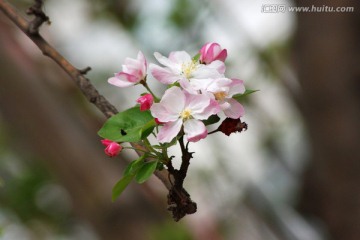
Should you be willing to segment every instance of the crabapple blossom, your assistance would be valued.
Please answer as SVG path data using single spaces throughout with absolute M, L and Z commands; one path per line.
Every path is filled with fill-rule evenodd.
M 219 60 L 223 62 L 224 62 L 227 56 L 227 50 L 225 49 L 221 49 L 220 45 L 217 43 L 206 43 L 200 50 L 200 62 L 202 63 L 209 64 L 213 62 L 214 61 Z
M 146 76 L 147 68 L 147 62 L 142 52 L 138 51 L 137 59 L 127 58 L 125 59 L 125 63 L 122 67 L 122 71 L 118 73 L 116 73 L 114 77 L 109 78 L 108 81 L 109 83 L 118 87 L 128 87 L 134 85 L 138 83 L 142 80 L 145 80 Z
M 242 80 L 236 79 L 231 79 L 223 78 L 221 79 L 216 79 L 210 84 L 206 90 L 208 93 L 212 93 L 213 97 L 216 100 L 226 116 L 230 118 L 236 119 L 242 117 L 244 114 L 244 109 L 242 105 L 232 97 L 237 94 L 241 94 L 245 92 L 245 88 Z
M 153 96 L 150 94 L 146 94 L 142 96 L 137 99 L 136 102 L 138 102 L 140 105 L 140 110 L 143 111 L 150 109 L 151 105 L 152 107 L 153 101 Z
M 116 142 L 107 139 L 103 139 L 102 141 L 101 139 L 102 144 L 106 147 L 104 151 L 107 156 L 113 157 L 119 154 L 122 149 L 122 146 Z
M 166 91 L 159 103 L 154 103 L 150 109 L 153 116 L 159 121 L 164 123 L 157 136 L 158 141 L 161 143 L 170 142 L 173 138 L 177 136 L 183 125 L 183 128 L 187 141 L 192 142 L 196 142 L 206 137 L 207 135 L 207 130 L 202 120 L 208 119 L 210 116 L 219 112 L 219 106 L 206 95 L 194 95 L 184 92 L 178 87 L 172 87 Z
M 222 77 L 225 71 L 225 66 L 223 62 L 219 61 L 214 61 L 208 65 L 201 64 L 191 58 L 191 57 L 187 52 L 183 51 L 176 51 L 170 53 L 168 58 L 164 57 L 159 53 L 154 53 L 155 58 L 161 63 L 164 67 L 159 66 L 155 64 L 150 64 L 149 68 L 154 78 L 162 83 L 167 84 L 172 84 L 179 81 L 180 83 L 185 82 L 189 82 L 217 78 Z

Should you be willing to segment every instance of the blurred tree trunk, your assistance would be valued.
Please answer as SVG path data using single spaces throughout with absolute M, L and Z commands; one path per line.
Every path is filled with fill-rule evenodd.
M 18 145 L 25 146 L 26 151 L 34 151 L 44 163 L 59 182 L 65 186 L 71 196 L 75 214 L 93 226 L 98 235 L 104 240 L 127 239 L 146 239 L 149 226 L 164 219 L 156 207 L 156 203 L 149 201 L 148 195 L 143 192 L 134 190 L 133 186 L 127 190 L 118 203 L 111 203 L 111 188 L 121 176 L 122 168 L 116 159 L 110 159 L 104 155 L 103 149 L 96 134 L 102 122 L 95 118 L 95 114 L 91 114 L 82 103 L 83 99 L 68 76 L 64 75 L 61 69 L 44 57 L 44 63 L 38 64 L 20 47 L 27 43 L 29 48 L 37 49 L 30 41 L 19 44 L 18 30 L 1 13 L 0 18 L 0 26 L 1 30 L 0 43 L 0 112 L 11 132 L 16 134 L 14 148 Z M 21 150 L 18 146 L 17 150 Z
M 360 234 L 360 82 L 360 1 L 330 1 L 326 0 L 312 1 L 305 1 L 297 0 L 297 6 L 332 6 L 336 7 L 353 6 L 355 10 L 351 13 L 298 13 L 298 26 L 295 38 L 294 55 L 301 88 L 301 109 L 308 129 L 312 154 L 304 179 L 300 208 L 302 212 L 318 218 L 325 223 L 332 239 L 341 240 L 360 240 Z

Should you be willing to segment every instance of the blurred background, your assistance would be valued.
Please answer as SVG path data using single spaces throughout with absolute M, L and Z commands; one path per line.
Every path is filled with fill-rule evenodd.
M 222 239 L 237 240 L 356 240 L 360 239 L 360 36 L 360 2 L 354 1 L 221 0 L 155 0 L 151 1 L 131 0 L 46 0 L 44 9 L 51 20 L 51 25 L 41 27 L 41 34 L 77 68 L 93 67 L 87 75 L 102 94 L 121 111 L 135 104 L 136 97 L 144 91 L 140 86 L 124 90 L 107 84 L 107 79 L 120 70 L 125 57 L 135 58 L 138 51 L 143 51 L 149 62 L 154 62 L 153 52 L 157 51 L 165 55 L 174 50 L 184 50 L 194 55 L 205 42 L 217 42 L 228 51 L 227 76 L 243 79 L 247 88 L 261 90 L 248 97 L 244 103 L 246 114 L 243 119 L 250 126 L 247 131 L 229 136 L 215 135 L 190 146 L 190 150 L 195 152 L 185 186 L 198 206 L 198 212 L 175 224 L 166 208 L 166 189 L 155 177 L 143 185 L 131 184 L 117 202 L 111 203 L 111 188 L 122 175 L 122 170 L 128 161 L 135 159 L 134 152 L 125 152 L 115 158 L 106 157 L 96 133 L 105 120 L 101 113 L 84 98 L 68 76 L 48 58 L 44 57 L 34 44 L 1 13 L 0 18 L 0 240 L 35 240 L 39 239 L 78 240 L 148 239 L 153 240 L 218 240 Z M 264 5 L 280 4 L 287 6 L 314 6 L 354 7 L 354 12 L 336 13 L 296 13 L 287 11 L 275 13 L 264 12 Z M 9 0 L 22 14 L 33 2 L 29 0 Z M 149 82 L 158 94 L 165 88 L 150 77 Z

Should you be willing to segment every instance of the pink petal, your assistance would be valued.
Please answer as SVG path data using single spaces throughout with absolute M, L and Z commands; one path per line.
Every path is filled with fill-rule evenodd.
M 184 92 L 178 87 L 171 87 L 171 88 L 165 91 L 165 93 L 160 102 L 160 104 L 166 108 L 169 113 L 175 115 L 179 115 L 183 110 L 185 106 L 185 101 L 186 101 Z
M 218 102 L 214 99 L 210 99 L 210 103 L 208 107 L 206 108 L 202 114 L 195 114 L 196 118 L 199 119 L 206 119 L 210 117 L 212 115 L 219 113 L 221 110 L 221 108 Z
M 217 56 L 214 60 L 219 60 L 223 62 L 224 62 L 227 57 L 227 50 L 225 49 L 223 49 Z
M 242 117 L 245 113 L 244 108 L 239 102 L 234 99 L 229 99 L 225 100 L 230 104 L 230 107 L 224 110 L 225 115 L 230 118 L 236 119 Z
M 191 94 L 187 94 L 186 97 L 185 109 L 186 108 L 192 109 L 191 110 L 191 115 L 197 119 L 206 119 L 207 117 L 203 115 L 204 110 L 208 107 L 210 103 L 210 99 L 209 96 L 201 94 L 195 95 Z
M 131 82 L 120 79 L 116 77 L 113 77 L 108 79 L 108 83 L 118 87 L 127 87 L 131 86 L 135 84 L 134 82 Z
M 170 112 L 160 103 L 155 103 L 151 106 L 150 110 L 153 117 L 158 119 L 159 121 L 163 123 L 176 121 L 179 117 L 179 114 L 174 114 Z
M 196 89 L 193 85 L 193 80 L 191 83 L 186 79 L 180 79 L 179 82 L 181 87 L 187 92 L 191 94 L 198 94 L 198 93 L 197 89 L 198 90 L 201 88 Z
M 173 62 L 179 64 L 185 63 L 186 62 L 190 62 L 192 61 L 191 57 L 187 52 L 183 51 L 174 51 L 176 52 L 171 52 L 169 56 L 169 59 Z
M 231 97 L 236 94 L 241 94 L 245 92 L 245 88 L 244 83 L 242 80 L 236 79 L 232 79 L 231 78 L 232 82 L 230 85 L 230 89 L 228 95 L 230 97 Z
M 206 66 L 210 68 L 216 69 L 217 72 L 221 74 L 224 74 L 226 69 L 224 62 L 223 62 L 219 60 L 214 60 L 216 61 L 212 61 L 209 65 Z
M 150 70 L 155 79 L 164 84 L 172 84 L 177 81 L 181 78 L 180 76 L 173 73 L 170 69 L 164 68 L 154 64 L 150 64 Z
M 142 67 L 143 74 L 144 73 L 146 73 L 147 65 L 147 61 L 144 55 L 141 51 L 139 51 L 137 57 L 138 61 L 141 63 Z
M 192 142 L 196 142 L 206 137 L 207 135 L 207 130 L 203 122 L 194 119 L 190 119 L 184 122 L 184 130 L 187 141 Z
M 167 67 L 171 68 L 171 69 L 175 68 L 179 68 L 178 64 L 175 63 L 168 58 L 164 57 L 164 56 L 157 52 L 155 52 L 154 55 L 158 62 Z
M 172 139 L 177 136 L 177 135 L 180 131 L 182 124 L 182 120 L 180 119 L 176 120 L 178 121 L 166 123 L 165 124 L 160 130 L 157 136 L 157 139 L 160 143 L 171 142 Z

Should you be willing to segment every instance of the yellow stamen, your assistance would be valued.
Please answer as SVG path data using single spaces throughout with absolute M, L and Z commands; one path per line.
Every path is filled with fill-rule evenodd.
M 180 114 L 180 115 L 183 120 L 187 120 L 187 119 L 191 118 L 191 110 L 187 108 L 183 110 Z
M 215 99 L 220 101 L 224 100 L 225 97 L 226 99 L 227 93 L 223 91 L 215 93 L 214 92 Z
M 185 76 L 185 77 L 189 79 L 190 77 L 191 79 L 192 73 L 192 72 L 196 70 L 198 66 L 198 63 L 194 61 L 190 61 L 192 62 L 187 62 L 182 64 L 182 72 Z

